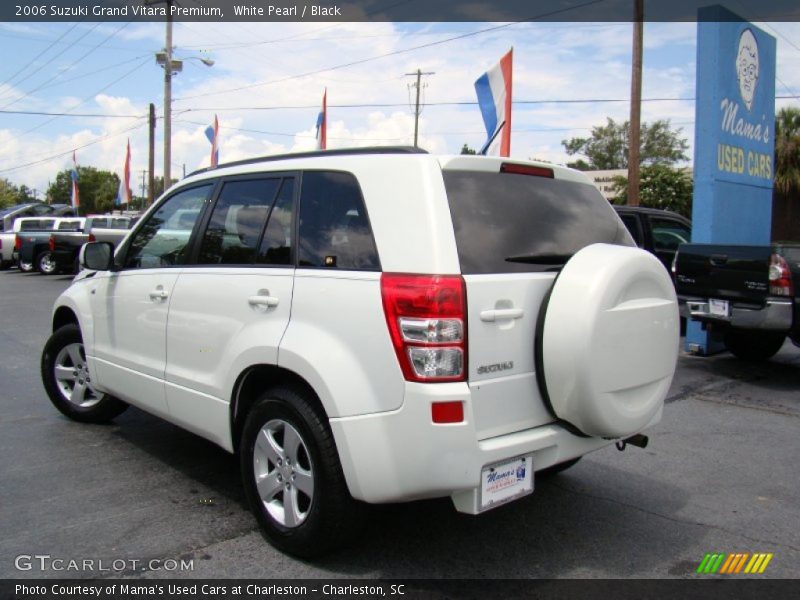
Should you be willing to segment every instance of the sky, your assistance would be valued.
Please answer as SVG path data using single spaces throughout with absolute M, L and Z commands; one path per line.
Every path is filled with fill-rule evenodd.
M 210 145 L 203 132 L 217 114 L 220 128 L 220 162 L 315 148 L 315 125 L 324 90 L 328 93 L 328 147 L 412 144 L 414 131 L 412 71 L 433 72 L 423 78 L 420 146 L 433 153 L 458 153 L 464 143 L 479 149 L 486 137 L 478 106 L 449 103 L 475 103 L 474 81 L 514 46 L 514 97 L 511 156 L 563 163 L 574 159 L 565 153 L 561 140 L 586 135 L 608 117 L 626 121 L 629 111 L 632 24 L 628 23 L 212 23 L 174 23 L 175 58 L 185 58 L 183 71 L 173 79 L 172 176 L 177 177 L 209 164 Z M 70 167 L 74 149 L 78 164 L 122 173 L 126 141 L 131 140 L 133 194 L 140 194 L 142 171 L 147 168 L 147 110 L 151 101 L 157 108 L 155 175 L 162 175 L 163 72 L 153 55 L 164 47 L 164 23 L 0 23 L 0 177 L 44 193 L 59 171 Z M 669 119 L 693 145 L 696 23 L 645 23 L 642 121 Z M 800 22 L 760 24 L 777 39 L 777 96 L 776 107 L 800 105 Z M 61 116 L 20 114 L 26 112 L 65 113 Z M 204 66 L 198 58 L 214 59 L 213 67 Z

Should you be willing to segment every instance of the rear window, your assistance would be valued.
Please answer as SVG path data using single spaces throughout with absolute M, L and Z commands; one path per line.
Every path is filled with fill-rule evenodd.
M 479 274 L 547 271 L 562 266 L 570 256 L 587 245 L 601 243 L 634 246 L 633 240 L 609 204 L 593 185 L 529 175 L 445 170 L 443 175 L 455 231 L 458 253 L 463 274 Z

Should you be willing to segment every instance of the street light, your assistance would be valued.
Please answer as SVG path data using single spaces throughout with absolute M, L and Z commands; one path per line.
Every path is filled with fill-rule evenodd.
M 172 20 L 168 18 L 166 24 L 166 44 L 164 49 L 156 54 L 156 62 L 164 68 L 164 166 L 163 173 L 165 190 L 170 186 L 171 180 L 171 86 L 172 76 L 182 71 L 183 67 L 183 61 L 191 59 L 198 60 L 208 67 L 215 65 L 215 60 L 199 57 L 189 57 L 185 59 L 174 59 L 172 55 L 173 50 L 172 39 Z

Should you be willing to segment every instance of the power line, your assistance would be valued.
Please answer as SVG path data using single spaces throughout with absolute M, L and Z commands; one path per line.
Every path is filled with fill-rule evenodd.
M 145 59 L 132 69 L 106 85 L 98 91 L 94 92 L 86 97 L 70 109 L 67 113 L 81 106 L 99 94 L 105 91 L 113 85 L 126 78 L 145 65 L 148 61 Z M 14 138 L 15 140 L 44 126 L 52 122 L 63 115 L 57 115 L 25 131 Z
M 96 144 L 140 128 L 146 124 L 146 120 L 143 122 L 121 131 L 98 138 L 82 145 L 70 147 L 68 150 L 57 153 L 44 158 L 8 168 L 0 169 L 0 173 L 6 173 L 48 162 L 69 155 L 73 152 Z
M 67 116 L 79 118 L 140 118 L 144 115 L 123 115 L 94 113 L 80 113 L 58 112 L 35 111 L 9 110 L 0 109 L 0 114 L 13 114 L 39 116 L 54 116 L 56 117 Z
M 17 86 L 37 73 L 50 64 L 59 57 L 63 55 L 63 53 L 54 56 L 47 61 L 43 63 L 38 67 L 30 71 L 21 79 L 14 84 Z M 95 29 L 101 24 L 98 22 L 74 41 L 80 41 L 91 33 Z M 65 52 L 72 48 L 73 44 L 70 44 L 65 50 Z M 22 98 L 29 94 L 24 94 L 17 99 L 17 100 Z M 70 32 L 74 27 L 69 30 Z
M 604 2 L 606 0 L 589 0 L 582 4 L 541 14 L 524 20 L 493 26 L 444 39 L 408 48 L 393 51 L 379 55 L 353 61 L 330 67 L 323 68 L 296 75 L 288 76 L 283 78 L 250 84 L 217 92 L 209 92 L 176 98 L 175 101 L 180 101 L 197 98 L 230 93 L 300 78 L 362 64 L 389 57 L 400 55 L 421 49 L 432 47 L 494 31 L 500 30 L 534 20 L 582 8 L 587 6 Z
M 75 65 L 79 63 L 91 54 L 97 49 L 131 23 L 130 21 L 115 30 L 107 36 L 100 42 L 69 65 L 62 71 L 44 82 L 3 106 L 2 108 L 7 108 L 23 98 L 32 94 L 41 89 L 54 80 L 60 78 L 64 73 Z
M 17 70 L 16 72 L 2 82 L 0 86 L 4 85 L 8 83 L 25 70 L 32 65 L 42 56 L 58 43 L 76 27 L 77 27 L 80 22 L 76 22 L 68 29 L 63 32 L 57 39 L 52 42 L 43 50 L 28 62 Z

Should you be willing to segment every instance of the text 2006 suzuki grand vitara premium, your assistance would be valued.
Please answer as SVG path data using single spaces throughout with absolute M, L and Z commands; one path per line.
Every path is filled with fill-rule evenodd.
M 656 258 L 636 248 L 610 205 L 581 173 L 552 165 L 483 157 L 435 156 L 398 147 L 290 155 L 240 162 L 192 175 L 175 186 L 151 208 L 114 253 L 107 243 L 86 244 L 80 256 L 84 270 L 55 303 L 52 334 L 42 354 L 42 377 L 55 407 L 74 420 L 93 422 L 111 419 L 131 404 L 180 425 L 240 455 L 245 491 L 266 537 L 279 548 L 306 557 L 331 549 L 356 531 L 362 505 L 449 496 L 458 511 L 476 514 L 532 492 L 534 471 L 568 466 L 585 454 L 634 435 L 659 420 L 675 367 L 678 348 L 678 310 L 670 277 Z

